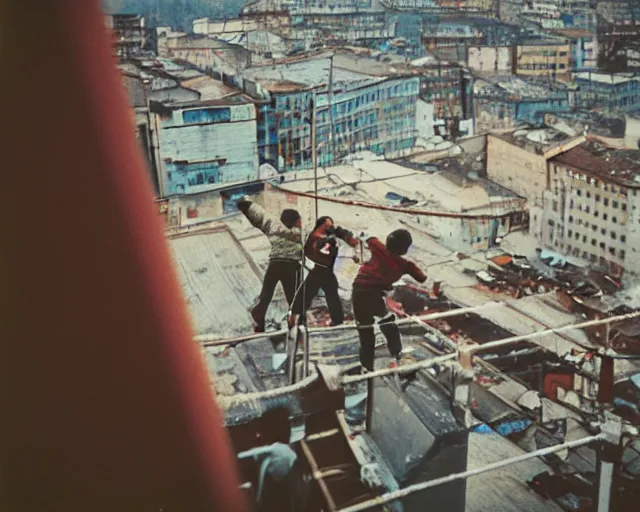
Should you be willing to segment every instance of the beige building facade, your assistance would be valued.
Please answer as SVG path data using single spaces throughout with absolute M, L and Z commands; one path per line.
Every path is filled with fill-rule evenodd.
M 530 77 L 556 77 L 570 74 L 571 66 L 571 49 L 569 41 L 562 40 L 554 41 L 544 41 L 534 40 L 530 42 L 521 42 L 516 48 L 515 70 L 518 75 Z
M 640 212 L 637 207 L 640 200 L 640 167 L 635 162 L 640 156 L 640 151 L 616 150 L 609 149 L 594 141 L 589 141 L 549 160 L 550 187 L 545 196 L 545 217 L 540 235 L 542 243 L 549 248 L 565 255 L 576 257 L 590 264 L 604 267 L 615 276 L 626 272 L 639 273 L 640 269 L 637 253 L 640 249 Z

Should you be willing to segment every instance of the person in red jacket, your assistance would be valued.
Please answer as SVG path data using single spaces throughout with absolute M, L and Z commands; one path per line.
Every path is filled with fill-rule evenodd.
M 315 265 L 306 278 L 296 296 L 292 309 L 293 314 L 299 314 L 301 323 L 306 323 L 306 313 L 320 289 L 324 291 L 331 319 L 332 325 L 341 325 L 344 321 L 344 313 L 342 303 L 338 293 L 338 282 L 334 272 L 334 265 L 339 253 L 338 238 L 343 240 L 352 247 L 356 247 L 359 242 L 352 232 L 339 226 L 335 226 L 332 217 L 324 216 L 317 220 L 314 229 L 307 239 L 304 249 L 305 257 Z
M 387 346 L 391 356 L 399 362 L 402 349 L 400 334 L 393 314 L 388 314 L 384 299 L 386 292 L 391 289 L 393 284 L 406 274 L 421 283 L 426 282 L 426 275 L 413 263 L 402 257 L 406 254 L 413 241 L 410 233 L 404 229 L 398 229 L 389 234 L 384 245 L 379 239 L 362 235 L 361 239 L 365 240 L 371 253 L 371 258 L 361 266 L 353 284 L 352 301 L 355 321 L 360 326 L 370 326 L 358 329 L 360 341 L 360 361 L 364 370 L 372 371 L 374 366 L 375 336 L 373 328 L 374 318 L 381 318 L 378 322 L 381 330 L 387 341 Z

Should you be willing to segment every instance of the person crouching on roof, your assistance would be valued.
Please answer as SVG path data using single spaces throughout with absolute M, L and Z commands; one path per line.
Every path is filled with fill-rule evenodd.
M 249 197 L 245 196 L 237 202 L 238 209 L 244 214 L 252 225 L 262 231 L 269 239 L 271 246 L 268 267 L 265 274 L 258 302 L 250 312 L 253 319 L 255 332 L 264 332 L 266 312 L 273 297 L 278 281 L 282 284 L 289 308 L 292 304 L 296 290 L 302 281 L 302 272 L 301 261 L 303 252 L 301 228 L 301 217 L 298 211 L 291 209 L 283 210 L 279 220 L 271 216 L 260 206 L 252 202 Z
M 306 323 L 306 314 L 313 300 L 321 288 L 324 292 L 331 320 L 331 324 L 335 326 L 344 323 L 344 313 L 341 300 L 338 293 L 338 282 L 334 272 L 334 266 L 339 253 L 338 238 L 343 240 L 352 247 L 356 247 L 359 242 L 352 232 L 335 225 L 332 217 L 324 216 L 317 220 L 314 229 L 307 239 L 304 248 L 305 257 L 313 262 L 314 266 L 307 276 L 301 288 L 297 293 L 292 310 L 294 315 L 299 314 L 301 323 Z
M 412 236 L 407 230 L 399 229 L 389 234 L 384 245 L 378 238 L 362 234 L 360 238 L 366 242 L 372 257 L 361 266 L 353 284 L 352 303 L 360 340 L 360 362 L 365 372 L 374 370 L 375 336 L 373 326 L 375 316 L 380 319 L 378 323 L 387 343 L 387 347 L 396 364 L 400 361 L 402 346 L 399 330 L 393 314 L 388 314 L 385 302 L 386 292 L 392 289 L 393 284 L 406 274 L 421 283 L 426 282 L 426 275 L 412 262 L 403 258 L 412 244 Z

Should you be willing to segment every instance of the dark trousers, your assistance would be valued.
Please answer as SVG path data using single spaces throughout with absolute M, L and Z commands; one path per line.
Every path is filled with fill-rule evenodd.
M 321 289 L 324 291 L 331 320 L 333 325 L 341 325 L 344 321 L 344 313 L 341 300 L 338 293 L 338 281 L 332 269 L 316 266 L 310 271 L 301 288 L 297 293 L 292 310 L 293 314 L 299 314 L 301 323 L 306 323 L 306 314 L 313 300 Z
M 290 305 L 294 299 L 295 292 L 302 279 L 302 269 L 299 261 L 287 260 L 271 260 L 266 271 L 264 278 L 261 292 L 257 303 L 251 312 L 254 319 L 259 327 L 264 327 L 266 313 L 275 291 L 276 286 L 280 282 L 282 284 L 288 304 Z
M 386 316 L 388 312 L 384 300 L 385 294 L 383 290 L 372 288 L 354 288 L 352 295 L 352 301 L 356 325 L 373 325 L 375 317 L 382 318 L 379 324 L 381 330 L 386 339 L 389 352 L 394 357 L 399 355 L 402 349 L 399 330 L 392 315 Z M 374 369 L 375 336 L 373 327 L 358 329 L 360 341 L 360 361 L 363 367 L 371 371 Z

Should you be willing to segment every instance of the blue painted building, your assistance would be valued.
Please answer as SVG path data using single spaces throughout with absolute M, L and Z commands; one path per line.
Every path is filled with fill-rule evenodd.
M 542 83 L 511 76 L 509 77 L 497 77 L 490 82 L 481 80 L 477 80 L 474 85 L 474 105 L 476 129 L 476 133 L 480 133 L 495 130 L 507 130 L 515 128 L 519 124 L 524 123 L 536 126 L 543 126 L 545 122 L 545 114 L 565 112 L 570 111 L 569 94 L 568 88 L 555 87 L 551 88 Z
M 308 169 L 313 166 L 312 124 L 315 118 L 318 164 L 322 166 L 334 165 L 344 156 L 357 151 L 369 150 L 378 154 L 399 155 L 414 146 L 417 137 L 416 114 L 420 77 L 381 78 L 361 73 L 342 69 L 334 62 L 332 71 L 331 57 L 319 56 L 282 64 L 256 67 L 245 70 L 245 89 L 265 102 L 258 107 L 257 131 L 259 163 L 269 163 L 282 172 Z M 328 86 L 330 73 L 332 77 L 332 88 Z
M 630 74 L 622 73 L 612 74 L 584 72 L 576 74 L 576 81 L 578 88 L 576 95 L 577 106 L 584 108 L 597 109 L 612 112 L 619 111 L 623 112 L 632 111 L 640 108 L 640 77 Z
M 566 28 L 564 29 L 554 30 L 555 34 L 559 35 L 568 39 L 571 47 L 571 67 L 573 71 L 590 70 L 597 70 L 598 53 L 599 49 L 597 36 L 594 31 L 575 28 Z
M 153 104 L 153 110 L 159 120 L 159 145 L 160 173 L 159 177 L 161 193 L 164 197 L 178 195 L 203 193 L 230 184 L 257 180 L 258 170 L 258 154 L 256 138 L 256 114 L 254 104 L 239 96 L 228 99 L 166 105 Z

